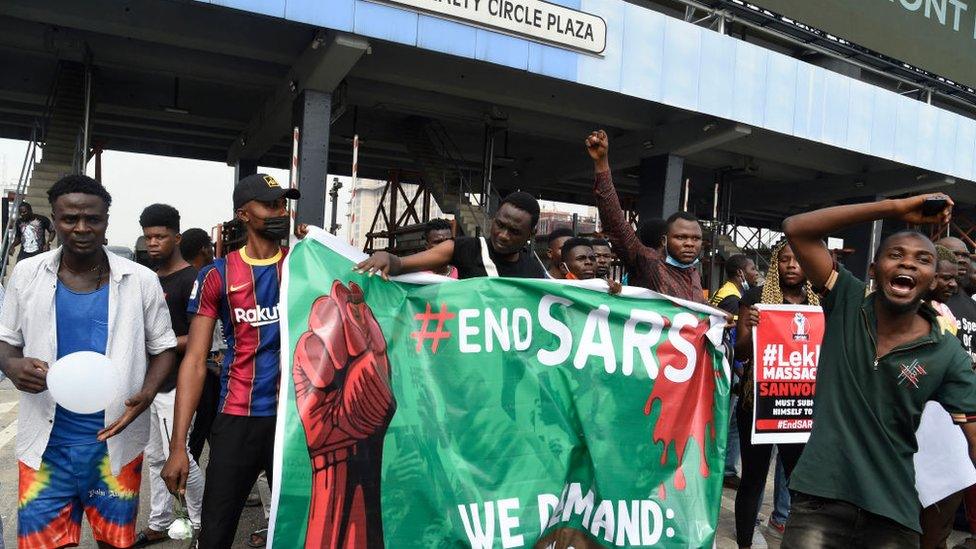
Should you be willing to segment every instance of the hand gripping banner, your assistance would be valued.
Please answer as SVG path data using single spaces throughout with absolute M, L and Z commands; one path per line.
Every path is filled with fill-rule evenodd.
M 602 281 L 572 282 L 495 278 L 455 281 L 429 274 L 407 275 L 388 281 L 351 271 L 363 255 L 329 234 L 315 229 L 288 254 L 282 290 L 282 366 L 270 541 L 275 548 L 474 547 L 478 548 L 711 547 L 718 521 L 729 410 L 729 376 L 722 337 L 724 320 L 717 310 L 664 297 L 645 290 L 626 288 L 622 296 L 609 296 Z

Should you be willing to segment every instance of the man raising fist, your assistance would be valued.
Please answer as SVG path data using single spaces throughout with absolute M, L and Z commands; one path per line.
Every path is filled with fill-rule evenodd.
M 702 230 L 696 217 L 688 212 L 676 212 L 668 218 L 664 253 L 655 248 L 644 245 L 624 215 L 612 179 L 608 158 L 609 140 L 605 131 L 599 130 L 591 133 L 585 140 L 586 149 L 594 164 L 595 180 L 594 192 L 604 230 L 616 254 L 628 265 L 640 272 L 638 279 L 647 281 L 647 288 L 671 296 L 697 302 L 705 302 L 697 267 L 702 246 Z

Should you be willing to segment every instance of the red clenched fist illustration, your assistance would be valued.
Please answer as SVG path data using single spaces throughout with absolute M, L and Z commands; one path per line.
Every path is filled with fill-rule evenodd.
M 375 318 L 364 300 L 362 289 L 352 282 L 348 287 L 335 280 L 330 295 L 320 297 L 313 303 L 309 315 L 309 330 L 300 337 L 295 350 L 293 372 L 298 410 L 305 432 L 313 470 L 310 512 L 305 548 L 369 548 L 384 547 L 380 500 L 380 484 L 383 437 L 396 408 L 390 385 L 390 370 L 385 339 Z

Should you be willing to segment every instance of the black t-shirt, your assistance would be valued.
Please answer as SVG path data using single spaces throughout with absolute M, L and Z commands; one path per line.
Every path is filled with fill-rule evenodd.
M 763 286 L 759 286 L 755 287 L 751 287 L 743 293 L 742 297 L 738 302 L 738 306 L 734 314 L 738 314 L 738 307 L 745 306 L 750 307 L 760 302 L 763 290 Z
M 973 340 L 976 335 L 976 303 L 965 292 L 960 290 L 953 296 L 944 303 L 956 318 L 959 324 L 957 334 L 958 339 L 960 340 L 964 349 L 969 355 L 976 365 L 976 341 Z
M 191 316 L 187 312 L 187 307 L 192 289 L 197 277 L 197 270 L 190 265 L 183 269 L 160 278 L 160 283 L 163 289 L 165 298 L 170 314 L 172 326 L 176 337 L 188 335 Z M 160 392 L 169 392 L 175 388 L 179 364 L 182 360 L 182 355 L 177 354 L 177 366 L 161 385 Z
M 720 301 L 717 305 L 717 307 L 731 314 L 736 315 L 738 314 L 741 298 L 733 294 L 726 297 Z
M 454 240 L 454 251 L 451 263 L 458 269 L 458 279 L 488 276 L 482 258 L 482 239 L 473 237 L 460 237 Z M 513 262 L 506 261 L 498 256 L 491 247 L 490 242 L 486 238 L 484 242 L 489 251 L 489 257 L 496 267 L 498 276 L 505 277 L 538 278 L 547 278 L 546 270 L 533 252 L 527 249 L 521 251 L 517 260 Z

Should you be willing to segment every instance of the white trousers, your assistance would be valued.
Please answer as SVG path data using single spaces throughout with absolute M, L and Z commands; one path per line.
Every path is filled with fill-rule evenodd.
M 175 390 L 165 393 L 158 393 L 150 407 L 150 438 L 145 450 L 145 462 L 148 466 L 150 477 L 150 511 L 148 525 L 153 531 L 166 531 L 175 519 L 173 509 L 175 496 L 170 494 L 161 476 L 161 472 L 168 457 L 174 416 Z M 198 465 L 187 450 L 189 461 L 189 474 L 186 485 L 185 502 L 190 521 L 195 528 L 200 528 L 202 501 L 204 486 L 204 477 Z

